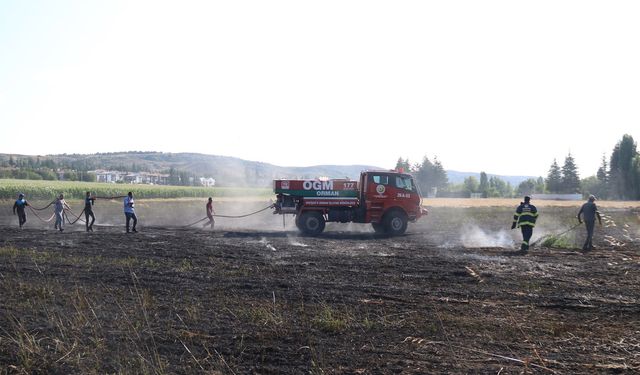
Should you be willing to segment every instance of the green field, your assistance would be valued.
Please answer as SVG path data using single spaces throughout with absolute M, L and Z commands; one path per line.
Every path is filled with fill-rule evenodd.
M 41 199 L 45 200 L 52 199 L 62 192 L 67 199 L 82 199 L 88 190 L 95 196 L 108 197 L 126 195 L 130 190 L 137 198 L 193 198 L 213 196 L 218 197 L 265 197 L 273 195 L 271 189 L 263 188 L 215 187 L 216 188 L 196 187 L 149 185 L 125 184 L 115 184 L 91 182 L 60 181 L 21 180 L 9 179 L 0 179 L 0 199 L 15 199 L 19 193 L 24 193 L 27 199 Z

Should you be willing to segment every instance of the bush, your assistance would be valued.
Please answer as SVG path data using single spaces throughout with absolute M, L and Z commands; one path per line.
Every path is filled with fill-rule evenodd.
M 574 246 L 573 240 L 569 238 L 567 234 L 559 236 L 555 235 L 549 235 L 542 243 L 543 248 L 544 247 L 563 248 L 567 249 L 575 247 Z

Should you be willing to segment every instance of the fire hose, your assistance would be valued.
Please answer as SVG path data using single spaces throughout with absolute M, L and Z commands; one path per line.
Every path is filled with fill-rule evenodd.
M 230 218 L 242 218 L 254 215 L 274 207 L 274 204 L 270 204 L 270 205 L 266 207 L 261 209 L 247 214 L 241 215 L 222 215 L 216 214 L 212 215 L 213 217 Z M 190 224 L 181 227 L 185 228 L 192 226 L 197 224 L 203 221 L 208 219 L 208 217 L 204 217 L 204 218 Z
M 37 211 L 35 210 L 38 210 L 30 206 L 28 206 L 31 210 L 34 215 L 39 219 L 44 222 L 50 222 L 55 217 L 55 213 L 48 219 L 44 219 L 38 215 Z
M 553 236 L 554 237 L 559 237 L 575 229 L 581 225 L 583 223 L 579 223 L 562 232 L 558 234 L 551 234 L 545 235 L 539 238 L 533 242 L 531 244 L 532 247 L 536 244 L 543 240 Z
M 85 222 L 84 221 L 81 217 L 85 210 L 83 209 L 79 215 L 76 215 L 71 209 L 67 209 L 66 208 L 65 213 L 67 212 L 71 213 L 72 216 L 76 219 L 72 222 L 69 220 L 68 215 L 65 215 L 66 221 L 67 219 L 68 224 L 72 225 L 79 221 Z
M 66 220 L 69 225 L 73 225 L 79 221 L 84 222 L 81 215 L 85 212 L 84 208 L 77 216 L 71 209 L 65 209 L 64 211 Z M 270 204 L 269 206 L 253 212 L 241 215 L 224 215 L 216 214 L 212 215 L 213 217 L 228 218 L 242 218 L 254 215 L 274 207 L 274 204 Z M 43 210 L 51 206 L 53 203 L 52 201 L 50 204 L 44 207 L 39 209 L 28 206 L 31 210 L 34 215 L 39 219 L 44 222 L 48 222 L 52 221 L 55 216 L 55 212 L 49 219 L 44 219 L 38 215 L 37 210 Z M 208 219 L 208 217 L 205 217 L 190 224 L 182 226 L 184 228 L 190 227 Z M 117 196 L 113 197 L 95 197 L 98 199 L 115 199 L 125 197 L 123 196 Z M 75 219 L 71 221 L 66 213 L 70 213 Z
M 39 208 L 34 208 L 33 206 L 29 205 L 29 207 L 33 210 L 40 211 L 44 210 L 48 208 L 55 203 L 55 199 L 54 201 L 52 201 L 47 205 L 45 207 Z

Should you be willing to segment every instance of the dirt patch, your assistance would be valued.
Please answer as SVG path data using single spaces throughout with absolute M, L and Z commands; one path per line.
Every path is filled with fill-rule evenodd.
M 344 374 L 435 373 L 578 373 L 632 371 L 640 370 L 640 244 L 632 234 L 620 247 L 605 242 L 604 235 L 622 240 L 638 226 L 636 214 L 620 210 L 608 213 L 616 226 L 598 227 L 595 251 L 584 252 L 573 249 L 535 248 L 525 255 L 514 250 L 519 236 L 514 230 L 500 236 L 503 245 L 495 246 L 475 234 L 472 242 L 462 236 L 467 226 L 487 237 L 510 226 L 511 207 L 503 210 L 434 210 L 426 220 L 410 227 L 408 235 L 397 238 L 378 238 L 364 225 L 360 231 L 343 231 L 337 226 L 318 238 L 301 237 L 292 230 L 227 228 L 215 231 L 143 225 L 141 233 L 126 235 L 121 227 L 99 227 L 95 233 L 84 233 L 81 226 L 62 234 L 43 228 L 18 230 L 13 226 L 0 226 L 0 366 L 4 373 L 139 373 L 275 374 L 326 373 Z M 574 211 L 546 211 L 549 229 Z

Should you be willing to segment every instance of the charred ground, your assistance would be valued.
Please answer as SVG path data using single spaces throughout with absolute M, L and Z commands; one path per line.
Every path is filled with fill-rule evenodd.
M 637 371 L 640 367 L 640 251 L 637 212 L 626 208 L 609 213 L 612 225 L 599 228 L 596 251 L 584 252 L 572 249 L 537 247 L 524 256 L 513 249 L 517 234 L 507 231 L 511 246 L 491 247 L 491 235 L 510 225 L 509 210 L 483 209 L 433 209 L 431 216 L 400 238 L 378 238 L 364 229 L 360 232 L 332 230 L 317 238 L 300 237 L 294 231 L 223 228 L 214 232 L 182 228 L 145 227 L 136 235 L 124 235 L 121 227 L 102 227 L 92 234 L 73 229 L 61 234 L 44 228 L 19 231 L 7 225 L 0 227 L 0 370 L 5 373 L 205 373 L 222 374 L 379 373 L 575 373 Z M 477 247 L 465 242 L 461 234 L 478 230 L 490 239 L 476 238 Z M 604 234 L 621 240 L 617 245 L 604 240 Z M 565 212 L 558 207 L 556 218 Z

